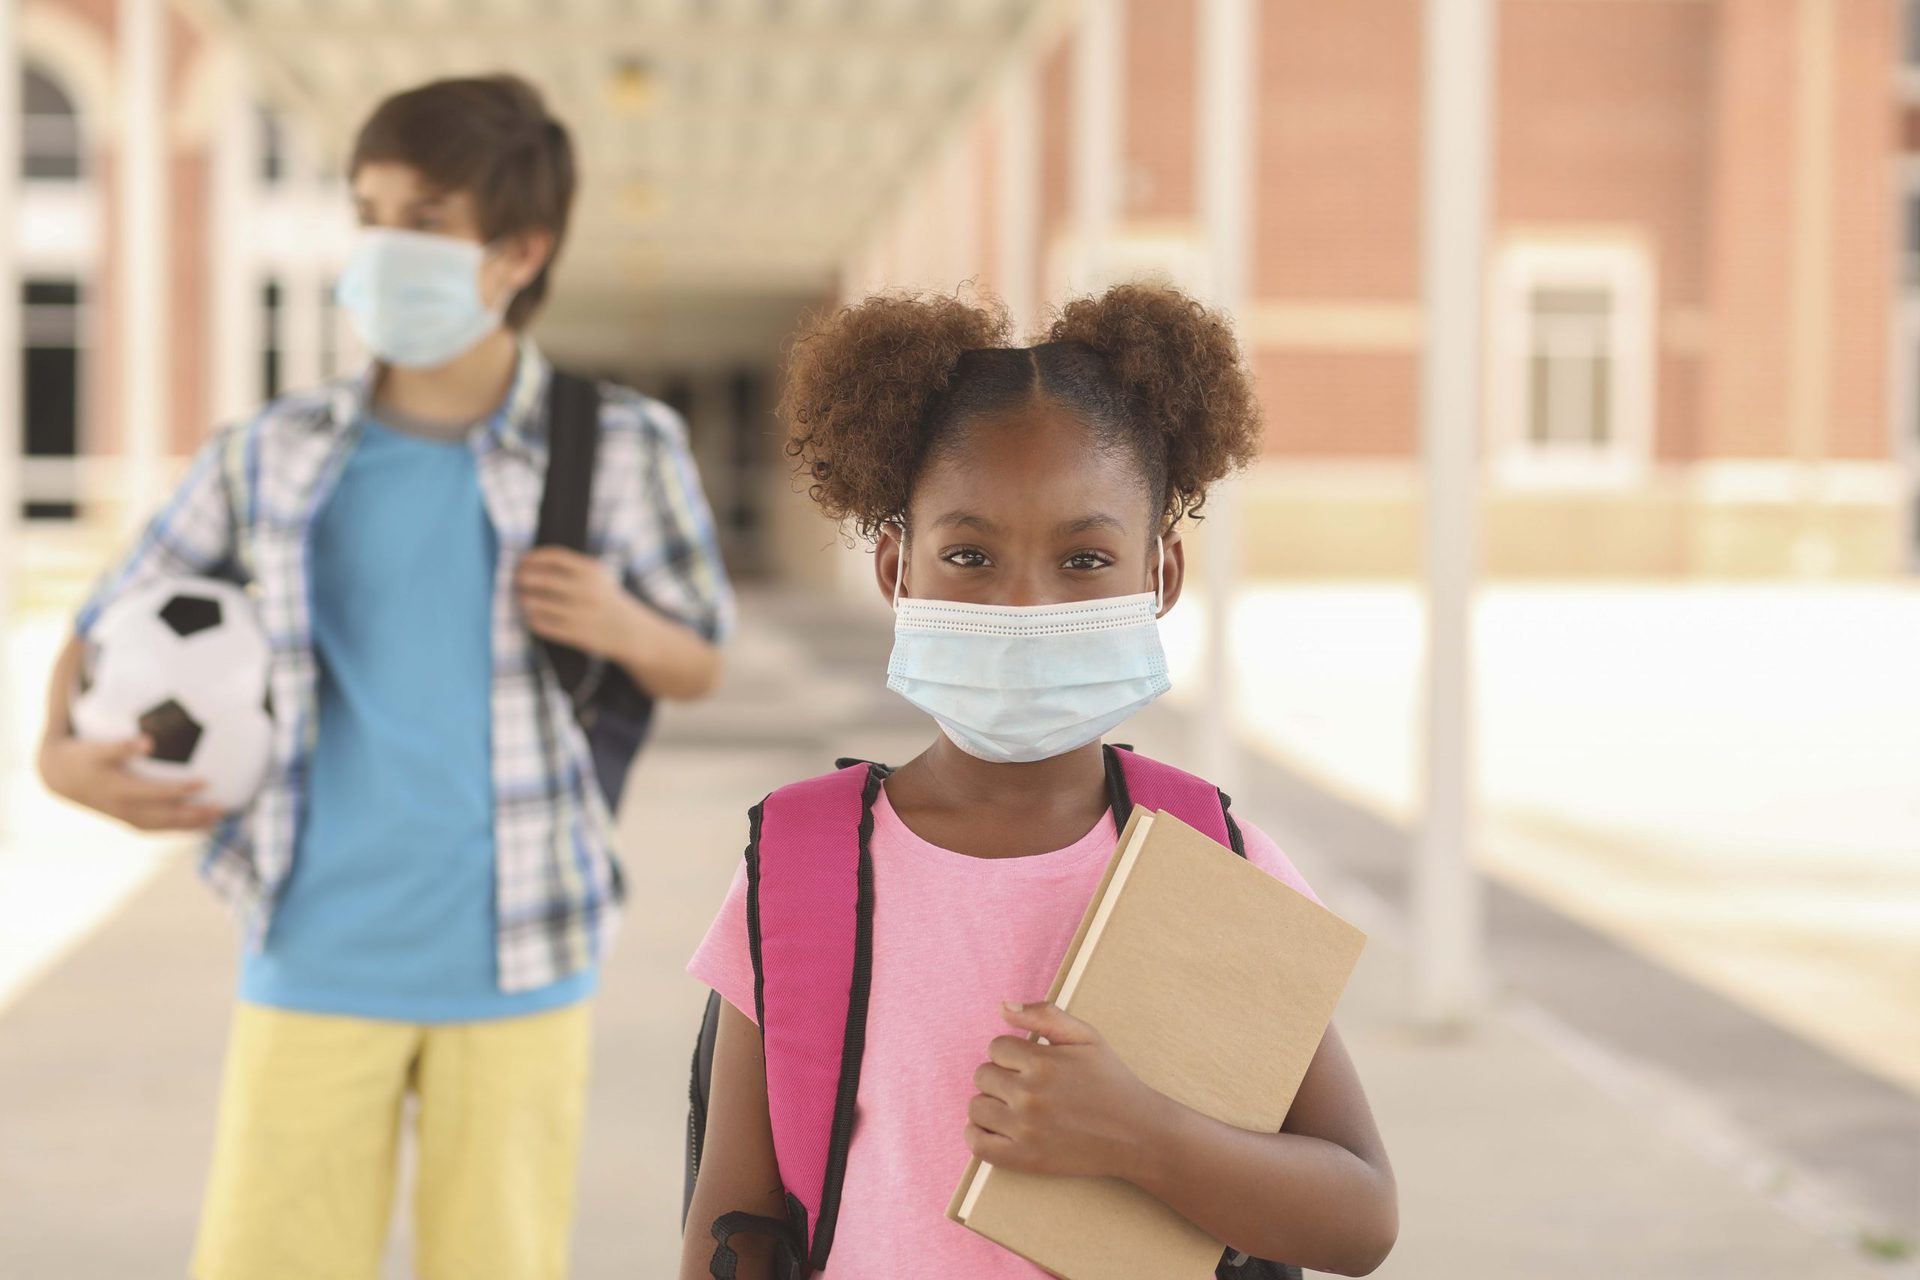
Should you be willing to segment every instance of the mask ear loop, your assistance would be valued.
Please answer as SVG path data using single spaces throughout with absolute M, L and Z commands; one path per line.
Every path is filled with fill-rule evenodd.
M 517 299 L 532 284 L 530 280 L 528 284 L 507 290 L 497 307 L 487 308 L 497 323 L 504 324 L 506 313 Z M 486 256 L 495 252 L 497 248 L 506 242 L 509 236 L 503 235 L 481 244 L 482 264 L 483 269 Z
M 1156 573 L 1155 594 L 1155 616 L 1158 617 L 1163 612 L 1164 606 L 1165 559 L 1165 543 L 1164 536 L 1157 538 L 1158 552 L 1158 565 Z
M 906 557 L 905 532 L 904 525 L 900 523 L 890 523 L 887 527 L 896 530 L 899 553 L 896 562 L 896 576 L 893 590 L 892 605 L 897 610 L 902 595 Z

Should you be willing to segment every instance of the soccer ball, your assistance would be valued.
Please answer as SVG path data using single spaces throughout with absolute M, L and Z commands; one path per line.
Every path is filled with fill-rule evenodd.
M 229 811 L 244 807 L 257 792 L 267 770 L 273 737 L 268 687 L 269 645 L 246 592 L 230 583 L 208 579 L 174 577 L 130 591 L 107 607 L 87 638 L 71 713 L 75 733 L 85 739 L 120 740 L 145 735 L 154 745 L 150 756 L 130 762 L 133 771 L 160 780 L 198 780 L 206 786 L 195 798 Z

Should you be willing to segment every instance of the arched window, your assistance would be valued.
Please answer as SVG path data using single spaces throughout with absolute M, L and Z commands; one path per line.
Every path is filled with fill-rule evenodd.
M 22 68 L 22 177 L 31 180 L 72 181 L 82 177 L 83 161 L 80 121 L 73 101 L 62 86 L 41 68 L 29 63 Z

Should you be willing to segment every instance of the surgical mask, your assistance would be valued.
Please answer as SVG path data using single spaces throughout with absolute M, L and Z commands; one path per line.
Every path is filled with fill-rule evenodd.
M 1171 686 L 1157 626 L 1166 559 L 1161 541 L 1155 591 L 1088 601 L 1034 606 L 1001 606 L 901 598 L 905 551 L 894 583 L 895 641 L 888 669 L 888 687 L 934 718 L 951 742 L 971 756 L 1001 764 L 1048 759 L 1095 741 L 1166 691 Z
M 411 368 L 436 368 L 462 354 L 500 326 L 505 308 L 488 308 L 479 296 L 479 273 L 486 247 L 468 240 L 405 229 L 362 227 L 336 287 L 336 298 L 370 352 L 389 364 Z

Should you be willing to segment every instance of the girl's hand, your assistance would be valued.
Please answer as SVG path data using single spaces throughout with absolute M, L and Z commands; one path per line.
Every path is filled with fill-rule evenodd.
M 633 613 L 640 607 L 597 559 L 565 547 L 545 546 L 528 551 L 515 570 L 515 586 L 530 629 L 541 638 L 602 657 L 620 658 L 634 627 Z
M 974 1081 L 979 1093 L 970 1101 L 966 1139 L 973 1154 L 996 1166 L 1044 1174 L 1128 1176 L 1139 1164 L 1148 1144 L 1149 1120 L 1167 1099 L 1141 1082 L 1093 1027 L 1046 1003 L 1003 1005 L 1003 1017 L 1012 1026 L 1045 1036 L 1046 1044 L 1011 1035 L 992 1040 L 989 1061 L 976 1071 Z

